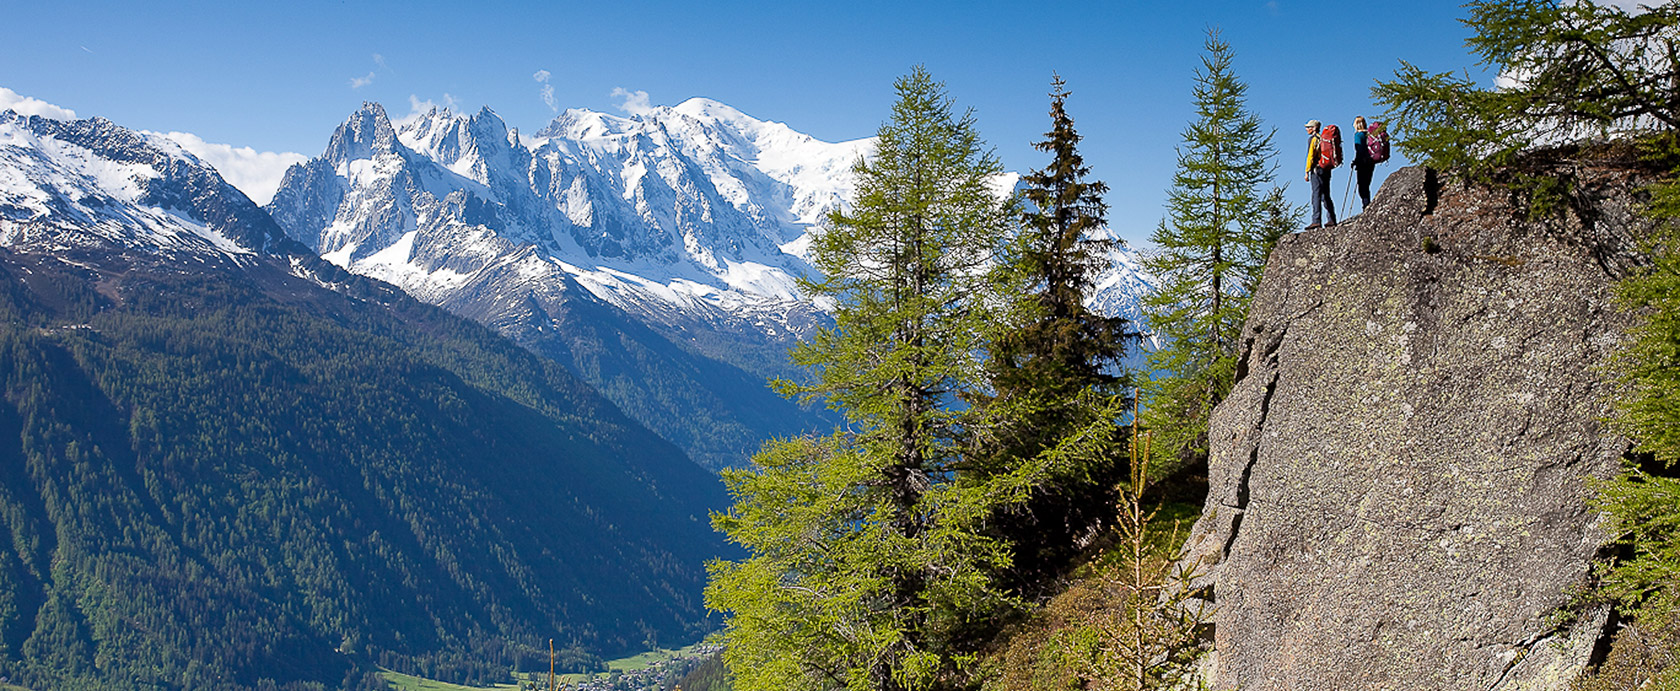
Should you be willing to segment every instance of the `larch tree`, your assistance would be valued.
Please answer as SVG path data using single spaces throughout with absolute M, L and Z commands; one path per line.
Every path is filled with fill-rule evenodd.
M 1467 74 L 1429 72 L 1403 61 L 1393 81 L 1379 82 L 1371 92 L 1388 109 L 1396 143 L 1417 154 L 1430 165 L 1452 173 L 1480 178 L 1516 163 L 1520 156 L 1532 149 L 1630 132 L 1680 128 L 1680 4 L 1654 2 L 1633 12 L 1607 3 L 1548 0 L 1479 0 L 1466 4 L 1470 16 L 1462 21 L 1476 33 L 1466 43 L 1482 65 L 1499 73 L 1497 88 L 1482 88 Z
M 1205 460 L 1208 415 L 1229 391 L 1250 294 L 1257 284 L 1269 253 L 1279 237 L 1299 225 L 1300 209 L 1289 207 L 1278 187 L 1267 188 L 1275 178 L 1273 135 L 1246 106 L 1246 84 L 1232 72 L 1233 51 L 1216 31 L 1210 31 L 1192 92 L 1197 115 L 1183 133 L 1178 153 L 1178 169 L 1169 192 L 1168 213 L 1151 238 L 1160 251 L 1142 263 L 1159 280 L 1158 291 L 1143 300 L 1148 328 L 1161 345 L 1148 356 L 1156 376 L 1145 384 L 1145 423 L 1154 431 L 1157 448 L 1184 463 Z
M 974 655 L 976 623 L 1014 606 L 990 576 L 1009 562 L 1005 544 L 981 531 L 999 501 L 1017 501 L 1043 471 L 1028 466 L 978 483 L 958 482 L 984 408 L 966 404 L 984 384 L 982 362 L 999 300 L 992 298 L 990 271 L 1008 234 L 1013 209 L 988 184 L 1003 169 L 976 131 L 971 114 L 957 115 L 942 85 L 919 67 L 896 83 L 898 98 L 890 120 L 879 129 L 874 155 L 855 166 L 858 182 L 851 210 L 833 213 L 810 251 L 822 278 L 804 283 L 805 291 L 834 305 L 835 325 L 794 350 L 794 360 L 813 374 L 807 383 L 777 382 L 783 393 L 825 403 L 845 414 L 846 426 L 830 435 L 773 441 L 754 457 L 755 468 L 724 473 L 736 503 L 713 524 L 750 553 L 741 561 L 712 563 L 707 606 L 728 613 L 725 660 L 740 691 L 827 689 L 890 691 L 957 687 Z

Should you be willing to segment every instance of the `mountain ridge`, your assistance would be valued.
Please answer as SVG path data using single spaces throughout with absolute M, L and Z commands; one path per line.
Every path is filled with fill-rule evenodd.
M 699 599 L 704 561 L 728 549 L 708 527 L 705 515 L 726 501 L 719 481 L 569 372 L 483 327 L 321 259 L 198 159 L 160 138 L 99 120 L 57 121 L 0 112 L 0 455 L 15 459 L 0 468 L 0 557 L 0 674 L 27 685 L 144 688 L 238 687 L 383 688 L 376 665 L 478 684 L 502 680 L 513 667 L 535 668 L 544 639 L 557 638 L 577 663 L 642 647 L 647 639 L 691 640 L 711 626 Z

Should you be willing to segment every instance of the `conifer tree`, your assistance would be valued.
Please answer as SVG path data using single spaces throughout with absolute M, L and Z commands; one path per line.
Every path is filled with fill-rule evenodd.
M 1128 337 L 1126 320 L 1103 316 L 1085 308 L 1084 300 L 1098 274 L 1109 264 L 1108 252 L 1118 241 L 1106 237 L 1105 183 L 1089 179 L 1090 171 L 1076 148 L 1081 138 L 1064 106 L 1069 92 L 1059 74 L 1053 78 L 1050 113 L 1052 128 L 1034 148 L 1052 154 L 1049 164 L 1022 177 L 1027 207 L 1021 215 L 1021 230 L 1009 245 L 1000 275 L 1016 309 L 996 339 L 988 366 L 993 395 L 987 403 L 998 415 L 987 447 L 981 451 L 984 475 L 1010 470 L 1022 459 L 1035 458 L 1086 426 L 1115 424 L 1102 412 L 1116 406 L 1124 409 L 1128 381 L 1118 371 Z M 1016 589 L 1045 584 L 1078 553 L 1079 541 L 1104 525 L 1114 504 L 1122 451 L 1114 448 L 1062 468 L 1058 475 L 1038 487 L 1029 501 L 1008 508 L 992 522 L 993 532 L 1010 543 L 1013 556 L 1008 583 Z
M 1479 0 L 1466 4 L 1470 16 L 1463 22 L 1476 32 L 1466 43 L 1485 66 L 1501 74 L 1497 89 L 1480 88 L 1471 76 L 1428 72 L 1403 61 L 1393 81 L 1379 83 L 1371 92 L 1378 101 L 1387 104 L 1396 143 L 1420 154 L 1432 167 L 1480 178 L 1515 163 L 1520 155 L 1538 146 L 1562 144 L 1636 129 L 1680 129 L 1680 3 L 1651 3 L 1631 12 L 1609 3 L 1548 0 Z
M 1661 222 L 1647 246 L 1653 261 L 1617 284 L 1617 295 L 1624 308 L 1639 316 L 1628 341 L 1617 354 L 1614 370 L 1622 386 L 1616 395 L 1616 427 L 1637 442 L 1637 455 L 1614 480 L 1599 484 L 1595 502 L 1624 549 L 1625 558 L 1600 564 L 1598 599 L 1614 603 L 1634 625 L 1623 628 L 1597 677 L 1582 681 L 1583 691 L 1646 688 L 1680 688 L 1680 134 L 1672 130 L 1646 141 L 1646 149 L 1667 172 L 1666 179 L 1652 186 L 1648 214 Z
M 1156 522 L 1160 507 L 1148 508 L 1146 500 L 1149 477 L 1149 434 L 1140 435 L 1133 416 L 1130 474 L 1121 493 L 1116 531 L 1119 543 L 1117 570 L 1109 578 L 1127 597 L 1114 616 L 1101 620 L 1102 652 L 1090 669 L 1094 687 L 1124 691 L 1200 688 L 1194 684 L 1196 664 L 1212 643 L 1201 632 L 1211 617 L 1207 603 L 1195 595 L 1194 581 L 1203 574 L 1199 563 L 1177 564 L 1173 552 L 1163 553 L 1156 541 L 1164 537 L 1170 551 L 1181 541 L 1178 523 L 1163 536 Z
M 1185 130 L 1168 203 L 1169 212 L 1151 238 L 1160 251 L 1143 265 L 1159 279 L 1158 291 L 1143 301 L 1149 328 L 1163 344 L 1149 356 L 1150 366 L 1163 375 L 1146 383 L 1146 418 L 1162 451 L 1188 463 L 1205 458 L 1207 415 L 1231 388 L 1239 337 L 1250 297 L 1276 239 L 1298 225 L 1301 212 L 1285 203 L 1281 189 L 1264 190 L 1274 177 L 1272 136 L 1246 107 L 1246 85 L 1232 71 L 1233 51 L 1212 29 L 1193 90 L 1196 117 Z
M 725 656 L 738 690 L 837 689 L 890 691 L 955 687 L 976 643 L 968 639 L 977 621 L 1009 608 L 1010 600 L 989 578 L 1009 558 L 1002 543 L 979 532 L 998 501 L 1024 495 L 1018 482 L 1035 472 L 1027 468 L 980 483 L 956 483 L 982 409 L 966 404 L 983 384 L 980 356 L 995 316 L 986 271 L 1006 237 L 1010 211 L 986 184 L 1002 167 L 977 134 L 971 114 L 957 115 L 942 86 L 919 67 L 896 83 L 899 99 L 879 133 L 873 158 L 856 164 L 858 185 L 851 211 L 833 213 L 811 251 L 823 279 L 803 284 L 808 293 L 834 302 L 836 324 L 795 350 L 794 360 L 814 373 L 810 383 L 777 383 L 788 394 L 825 401 L 846 415 L 847 427 L 825 437 L 774 441 L 754 458 L 756 468 L 724 474 L 737 504 L 713 523 L 750 553 L 743 561 L 713 563 L 707 606 L 728 613 Z

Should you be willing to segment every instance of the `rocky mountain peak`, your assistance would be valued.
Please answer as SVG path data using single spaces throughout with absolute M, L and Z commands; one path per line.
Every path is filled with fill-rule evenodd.
M 128 130 L 106 119 L 60 120 L 0 112 L 0 243 L 14 248 L 69 246 L 199 257 L 229 257 L 300 250 L 256 204 L 224 180 L 215 170 L 165 137 Z
M 702 119 L 732 121 L 751 119 L 736 108 L 712 99 L 701 97 L 692 97 L 675 106 L 670 107 L 670 111 Z
M 377 155 L 396 152 L 398 145 L 396 131 L 382 106 L 374 101 L 365 103 L 335 130 L 322 157 L 337 164 L 359 159 L 371 158 Z
M 582 140 L 595 139 L 627 132 L 635 126 L 635 120 L 583 109 L 574 109 L 565 110 L 545 127 L 537 132 L 536 136 L 540 138 L 556 138 L 574 140 Z
M 446 166 L 452 166 L 463 159 L 492 157 L 506 154 L 511 148 L 519 146 L 517 139 L 512 137 L 506 123 L 487 106 L 472 116 L 458 116 L 444 108 L 434 108 L 398 128 L 397 137 L 408 147 Z

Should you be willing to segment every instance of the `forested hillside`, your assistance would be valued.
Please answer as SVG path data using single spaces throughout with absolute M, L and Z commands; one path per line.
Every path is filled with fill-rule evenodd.
M 723 502 L 718 481 L 560 369 L 479 326 L 308 258 L 169 263 L 155 256 L 83 253 L 76 256 L 0 251 L 0 522 L 9 548 L 0 551 L 0 673 L 34 687 L 171 688 L 359 685 L 375 665 L 458 681 L 493 682 L 520 664 L 534 668 L 548 637 L 564 648 L 608 653 L 695 637 L 704 629 L 701 562 L 723 549 L 705 523 L 706 510 Z

